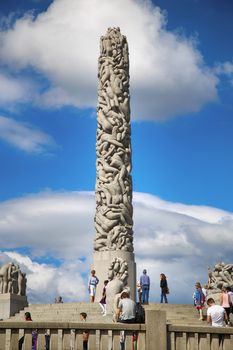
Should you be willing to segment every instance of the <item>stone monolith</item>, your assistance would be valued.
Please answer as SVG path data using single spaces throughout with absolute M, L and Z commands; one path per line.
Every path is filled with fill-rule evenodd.
M 96 300 L 100 300 L 104 280 L 109 279 L 108 293 L 117 294 L 127 286 L 130 286 L 131 296 L 135 300 L 136 268 L 134 257 L 133 236 L 132 178 L 131 173 L 132 164 L 131 159 L 131 136 L 130 113 L 129 76 L 129 57 L 126 37 L 122 35 L 119 28 L 109 28 L 105 36 L 100 37 L 100 55 L 98 65 L 98 84 L 97 131 L 96 152 L 97 156 L 96 165 L 96 202 L 95 225 L 96 234 L 94 242 L 94 268 L 100 280 L 97 290 Z

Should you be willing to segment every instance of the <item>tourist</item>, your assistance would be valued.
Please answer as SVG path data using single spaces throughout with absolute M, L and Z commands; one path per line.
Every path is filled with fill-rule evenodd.
M 37 341 L 38 333 L 36 329 L 34 330 L 32 330 L 32 346 L 31 350 L 36 350 L 37 348 Z M 24 336 L 20 338 L 18 344 L 18 350 L 22 350 L 24 341 Z M 24 315 L 25 321 L 32 321 L 31 315 L 30 312 L 26 312 Z
M 150 281 L 150 279 L 148 275 L 147 274 L 147 270 L 145 269 L 144 268 L 143 273 L 140 278 L 140 284 L 142 291 L 142 303 L 144 304 L 148 304 L 149 300 Z
M 54 299 L 54 303 L 63 303 L 63 300 L 61 296 L 58 297 Z
M 89 332 L 88 330 L 84 330 L 83 333 L 83 350 L 88 350 L 88 344 Z M 81 312 L 80 314 L 80 318 L 81 322 L 86 322 L 87 318 L 87 314 L 85 312 Z
M 57 303 L 63 303 L 62 297 L 60 295 L 57 300 Z
M 139 303 L 142 303 L 142 288 L 139 280 L 136 285 L 137 288 L 138 300 Z
M 217 327 L 221 327 L 225 326 L 225 321 L 227 321 L 227 315 L 223 307 L 219 305 L 216 305 L 214 300 L 213 298 L 209 298 L 207 301 L 208 308 L 207 311 L 207 322 L 211 324 L 212 326 Z
M 208 285 L 206 284 L 204 284 L 203 288 L 202 286 L 202 291 L 204 295 L 205 299 L 206 300 L 207 300 L 208 292 Z
M 88 289 L 90 296 L 90 302 L 94 302 L 95 300 L 96 289 L 98 282 L 99 284 L 99 280 L 98 278 L 95 274 L 95 270 L 91 270 L 91 276 L 89 277 L 88 284 Z
M 106 287 L 109 281 L 107 280 L 105 280 L 104 283 L 104 285 L 102 293 L 102 297 L 99 303 L 99 306 L 100 304 L 102 311 L 100 312 L 104 315 L 102 316 L 106 316 L 107 312 L 106 311 Z
M 194 294 L 194 300 L 195 306 L 198 311 L 200 318 L 199 316 L 199 320 L 203 320 L 203 311 L 205 300 L 205 296 L 204 296 L 200 282 L 196 282 L 195 287 L 196 288 Z
M 231 306 L 231 301 L 230 296 L 227 292 L 227 289 L 224 287 L 223 287 L 220 294 L 220 305 L 225 309 L 227 317 L 227 325 L 229 322 L 229 318 Z
M 161 296 L 160 303 L 164 303 L 163 302 L 164 299 L 165 303 L 168 303 L 167 296 L 168 292 L 169 292 L 167 280 L 166 275 L 163 273 L 161 273 L 160 276 L 160 280 Z
M 227 292 L 230 297 L 231 303 L 230 304 L 231 306 L 230 313 L 233 313 L 233 293 L 231 287 L 227 287 L 226 290 L 227 288 Z
M 134 301 L 129 298 L 129 293 L 125 292 L 122 292 L 121 297 L 121 299 L 118 306 L 117 319 L 118 322 L 127 323 L 134 323 L 135 321 L 135 313 L 136 305 Z
M 45 350 L 50 350 L 50 329 L 46 329 L 45 332 Z

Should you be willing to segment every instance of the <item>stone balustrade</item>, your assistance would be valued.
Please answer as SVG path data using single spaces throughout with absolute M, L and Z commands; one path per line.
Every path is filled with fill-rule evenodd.
M 233 327 L 212 327 L 208 326 L 176 325 L 168 325 L 167 330 L 167 338 L 168 342 L 167 349 L 170 350 L 229 350 L 233 349 Z
M 146 309 L 146 324 L 140 324 L 105 323 L 89 322 L 84 323 L 76 322 L 30 322 L 12 321 L 0 322 L 0 350 L 14 350 L 18 349 L 18 341 L 23 336 L 25 337 L 24 344 L 24 350 L 31 350 L 31 336 L 33 328 L 38 330 L 38 349 L 45 349 L 45 333 L 49 331 L 50 337 L 50 350 L 82 350 L 83 330 L 89 330 L 88 350 L 113 350 L 120 349 L 120 331 L 125 330 L 125 350 L 132 350 L 132 335 L 137 334 L 137 349 L 144 350 L 228 350 L 233 349 L 233 327 L 228 327 L 218 328 L 207 326 L 201 322 L 200 325 L 177 324 L 168 324 L 166 318 L 166 312 L 160 310 Z

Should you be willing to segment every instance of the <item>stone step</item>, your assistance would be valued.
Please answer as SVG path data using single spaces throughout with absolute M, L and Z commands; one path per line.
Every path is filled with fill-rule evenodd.
M 22 321 L 24 318 L 24 312 L 30 312 L 34 321 L 45 321 L 75 322 L 79 322 L 80 316 L 79 317 L 80 312 L 86 312 L 88 316 L 88 321 L 95 322 L 112 322 L 112 316 L 110 315 L 103 317 L 101 314 L 101 309 L 98 302 L 94 303 L 72 303 L 50 304 L 34 304 L 30 305 L 23 310 L 22 310 L 17 314 L 9 319 L 9 321 Z M 158 304 L 154 304 L 144 305 L 145 309 L 160 310 L 166 311 L 168 323 L 175 324 L 197 324 L 199 325 L 203 323 L 198 320 L 198 314 L 196 310 L 193 305 L 169 304 Z

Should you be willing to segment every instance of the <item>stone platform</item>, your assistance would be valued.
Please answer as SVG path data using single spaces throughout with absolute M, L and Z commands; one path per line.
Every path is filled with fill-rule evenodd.
M 27 298 L 26 296 L 22 296 L 14 294 L 8 293 L 3 293 L 5 294 L 0 294 L 0 319 L 6 319 L 14 315 L 28 305 Z
M 101 315 L 101 309 L 98 303 L 64 303 L 62 304 L 36 304 L 30 305 L 13 317 L 10 317 L 7 321 L 20 321 L 24 320 L 24 313 L 28 310 L 31 314 L 33 321 L 77 322 L 81 321 L 79 316 L 80 312 L 86 312 L 88 316 L 86 321 L 94 323 L 112 323 L 112 315 L 104 316 Z M 164 304 L 152 303 L 145 306 L 145 309 L 166 311 L 167 324 L 192 325 L 205 326 L 207 325 L 206 321 L 199 321 L 199 317 L 197 311 L 193 305 L 183 304 Z

